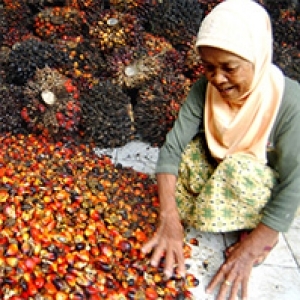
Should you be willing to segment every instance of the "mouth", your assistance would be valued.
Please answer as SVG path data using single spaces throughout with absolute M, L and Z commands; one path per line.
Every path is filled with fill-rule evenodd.
M 230 87 L 225 87 L 227 88 L 221 87 L 217 87 L 217 90 L 221 93 L 226 93 L 230 91 L 235 87 L 232 86 Z

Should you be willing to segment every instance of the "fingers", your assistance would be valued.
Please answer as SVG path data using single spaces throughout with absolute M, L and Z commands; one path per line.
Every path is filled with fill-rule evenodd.
M 157 267 L 158 266 L 160 261 L 164 254 L 165 250 L 165 246 L 162 242 L 158 244 L 157 244 L 155 248 L 154 252 L 151 258 L 151 265 L 155 267 Z
M 174 264 L 175 263 L 173 251 L 172 249 L 168 248 L 166 254 L 165 264 L 164 273 L 165 273 L 166 279 L 168 279 L 172 276 L 173 272 Z
M 144 244 L 141 250 L 144 254 L 150 253 L 154 247 L 158 244 L 158 238 L 156 234 L 154 237 L 150 239 L 147 243 Z
M 213 278 L 209 284 L 206 290 L 206 293 L 210 294 L 220 283 L 224 281 L 225 276 L 226 272 L 225 271 L 227 267 L 227 265 L 225 264 L 223 264 L 217 273 Z
M 226 300 L 224 299 L 236 300 L 240 287 L 241 289 L 242 300 L 247 300 L 248 288 L 248 284 L 250 272 L 246 271 L 245 273 L 238 272 L 232 264 L 228 264 L 224 263 L 221 267 L 217 273 L 213 278 L 206 289 L 206 293 L 210 294 L 218 286 L 220 286 L 217 298 L 217 300 Z

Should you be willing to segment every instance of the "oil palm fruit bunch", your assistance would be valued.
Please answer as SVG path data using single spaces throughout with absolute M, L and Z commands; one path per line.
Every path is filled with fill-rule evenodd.
M 21 111 L 23 103 L 23 91 L 21 87 L 16 85 L 3 83 L 0 79 L 0 133 L 11 133 L 15 134 L 20 133 L 26 133 L 24 122 L 21 117 Z
M 64 52 L 56 48 L 53 44 L 35 39 L 29 39 L 25 41 L 17 44 L 13 48 L 9 55 L 5 69 L 8 81 L 20 85 L 24 85 L 28 79 L 32 79 L 37 69 L 42 69 L 46 66 L 51 68 L 55 68 L 64 67 L 70 63 L 69 60 L 68 55 Z
M 191 40 L 197 34 L 202 17 L 203 13 L 201 6 L 198 0 L 180 0 L 176 1 L 160 1 L 158 5 L 156 6 L 152 17 L 150 21 L 150 31 L 155 34 L 164 37 L 170 41 L 175 48 L 184 43 Z
M 25 105 L 21 111 L 21 116 L 27 124 L 28 129 L 32 132 L 46 135 L 56 139 L 61 139 L 78 135 L 78 126 L 80 119 L 81 111 L 78 92 L 76 87 L 72 84 L 71 80 L 60 74 L 57 70 L 46 67 L 42 69 L 37 69 L 36 73 L 33 79 L 28 81 L 24 89 L 25 101 Z
M 172 127 L 178 115 L 179 110 L 185 99 L 190 88 L 191 82 L 182 74 L 166 73 L 155 79 L 144 87 L 139 90 L 137 97 L 136 104 L 134 107 L 134 118 L 137 135 L 143 140 L 151 144 L 151 145 L 160 147 L 164 143 L 166 135 Z
M 135 15 L 127 13 L 122 13 L 112 9 L 108 10 L 104 10 L 100 16 L 98 21 L 90 25 L 89 32 L 91 39 L 95 41 L 103 52 L 108 53 L 112 50 L 116 48 L 128 45 L 129 46 L 138 46 L 141 42 L 141 37 L 143 29 L 138 19 Z
M 87 142 L 95 143 L 96 146 L 102 148 L 112 148 L 122 146 L 133 139 L 135 131 L 133 125 L 131 99 L 124 93 L 120 87 L 108 81 L 101 81 L 89 89 L 82 93 L 80 98 L 82 109 L 82 113 L 81 128 L 83 140 Z
M 54 42 L 58 39 L 64 36 L 68 36 L 75 37 L 82 35 L 83 26 L 85 22 L 84 13 L 83 13 L 76 9 L 68 6 L 64 6 L 62 7 L 50 7 L 46 8 L 35 15 L 34 20 L 34 30 L 37 36 L 38 36 L 45 41 Z
M 125 46 L 125 47 L 115 49 L 112 54 L 107 57 L 107 65 L 111 78 L 112 82 L 120 87 L 125 90 L 132 89 L 137 89 L 156 76 L 161 72 L 162 68 L 162 62 L 159 54 L 153 55 L 146 55 L 147 51 L 142 51 L 141 48 L 137 48 Z

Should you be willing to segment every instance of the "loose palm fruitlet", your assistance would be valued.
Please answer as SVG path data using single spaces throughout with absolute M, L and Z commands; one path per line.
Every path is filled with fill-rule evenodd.
M 1 147 L 0 152 L 0 298 L 13 300 L 38 299 L 60 300 L 65 299 L 191 299 L 191 294 L 188 287 L 197 282 L 192 275 L 188 275 L 186 280 L 178 278 L 176 274 L 169 280 L 164 280 L 162 271 L 164 264 L 163 258 L 157 270 L 149 265 L 150 255 L 141 254 L 141 246 L 156 229 L 158 218 L 158 209 L 157 184 L 147 175 L 112 163 L 108 157 L 95 155 L 91 147 L 82 144 L 68 143 L 52 143 L 45 137 L 30 135 L 15 135 L 8 134 L 0 136 Z M 185 257 L 189 257 L 192 248 L 185 243 Z
M 21 111 L 21 115 L 24 121 L 25 121 L 30 132 L 49 135 L 53 138 L 58 139 L 62 139 L 66 137 L 78 135 L 78 126 L 81 114 L 81 110 L 78 89 L 72 84 L 71 80 L 60 74 L 57 70 L 46 67 L 42 69 L 37 69 L 36 73 L 33 79 L 28 81 L 24 89 L 25 101 L 24 105 Z

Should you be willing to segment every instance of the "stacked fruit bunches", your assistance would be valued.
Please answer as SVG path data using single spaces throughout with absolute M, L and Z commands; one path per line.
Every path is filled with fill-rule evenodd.
M 157 270 L 149 265 L 150 256 L 142 254 L 141 247 L 156 229 L 158 221 L 158 208 L 157 187 L 153 180 L 146 175 L 120 165 L 115 165 L 106 157 L 97 157 L 90 148 L 85 145 L 69 143 L 51 143 L 46 137 L 30 135 L 1 135 L 0 167 L 0 299 L 22 300 L 30 299 L 191 299 L 191 293 L 186 289 L 193 284 L 198 284 L 190 274 L 187 282 L 174 276 L 171 280 L 163 280 L 163 259 Z M 185 245 L 184 249 L 185 257 L 189 257 L 191 253 L 191 246 Z
M 198 0 L 182 0 L 178 1 L 162 1 L 157 5 L 152 17 L 150 21 L 150 28 L 151 32 L 157 35 L 162 36 L 168 39 L 175 48 L 180 45 L 188 41 L 191 41 L 193 37 L 197 34 L 202 17 L 203 13 L 201 6 Z
M 14 134 L 19 133 L 26 133 L 26 132 L 20 113 L 22 108 L 23 102 L 23 92 L 21 87 L 11 84 L 7 84 L 0 81 L 0 133 L 9 133 L 9 132 Z
M 72 84 L 71 80 L 60 74 L 57 70 L 46 67 L 42 69 L 37 69 L 36 73 L 33 79 L 28 81 L 24 89 L 25 101 L 25 106 L 22 108 L 21 115 L 30 131 L 48 136 L 49 135 L 57 140 L 62 140 L 67 137 L 74 136 L 72 137 L 78 136 L 78 125 L 80 121 L 81 109 L 77 87 Z
M 134 138 L 135 129 L 134 131 L 132 111 L 131 100 L 120 87 L 108 81 L 101 81 L 91 88 L 82 93 L 80 98 L 82 109 L 82 116 L 81 125 L 83 140 L 87 142 L 93 142 L 97 147 L 104 148 L 111 148 L 123 146 Z
M 45 41 L 54 42 L 58 39 L 64 36 L 68 36 L 75 37 L 83 35 L 83 27 L 85 23 L 84 15 L 85 14 L 74 8 L 67 6 L 62 7 L 52 7 L 46 8 L 38 13 L 34 18 L 34 28 L 36 35 Z
M 185 100 L 191 85 L 191 81 L 181 74 L 168 73 L 150 83 L 143 88 L 139 90 L 137 98 L 137 103 L 134 107 L 134 113 L 135 127 L 138 135 L 140 135 L 143 140 L 151 144 L 151 145 L 160 147 L 164 143 L 166 135 L 172 127 L 178 115 L 179 109 Z
M 8 82 L 14 83 L 19 85 L 23 85 L 30 79 L 32 79 L 37 69 L 41 69 L 47 66 L 51 68 L 65 68 L 70 62 L 67 54 L 64 52 L 56 48 L 53 44 L 35 39 L 30 39 L 23 42 L 15 44 L 12 50 L 9 55 L 6 67 L 6 74 Z
M 92 24 L 89 29 L 89 33 L 90 37 L 100 48 L 104 53 L 110 53 L 114 49 L 128 45 L 129 46 L 137 46 L 141 44 L 141 38 L 143 29 L 137 17 L 134 15 L 127 13 L 122 13 L 112 9 L 108 10 L 104 10 L 100 15 L 98 21 Z
M 30 22 L 31 16 L 31 12 L 27 6 L 24 1 L 4 1 L 3 7 L 0 7 L 0 45 L 11 46 L 18 42 L 23 41 L 32 36 L 32 34 L 29 29 Z

